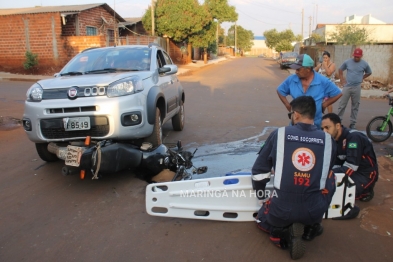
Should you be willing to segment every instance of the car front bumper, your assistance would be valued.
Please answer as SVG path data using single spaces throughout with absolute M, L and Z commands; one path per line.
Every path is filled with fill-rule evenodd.
M 92 139 L 101 140 L 106 139 L 129 140 L 141 138 L 145 137 L 151 134 L 154 127 L 147 122 L 147 113 L 143 106 L 146 102 L 146 96 L 142 93 L 132 95 L 113 98 L 109 98 L 105 96 L 99 97 L 82 98 L 71 101 L 67 99 L 42 100 L 41 102 L 25 102 L 25 108 L 23 118 L 24 127 L 28 137 L 32 141 L 38 143 L 49 142 L 78 140 L 83 139 L 87 136 L 91 136 Z M 89 117 L 90 121 L 90 130 L 84 130 L 66 131 L 64 126 L 65 118 Z M 26 126 L 26 121 L 29 121 L 29 126 Z

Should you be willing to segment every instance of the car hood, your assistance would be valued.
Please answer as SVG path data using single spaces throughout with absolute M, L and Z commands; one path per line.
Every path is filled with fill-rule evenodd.
M 48 89 L 65 88 L 73 86 L 91 86 L 95 85 L 100 86 L 106 86 L 114 82 L 131 76 L 138 75 L 143 80 L 148 78 L 152 76 L 156 72 L 149 71 L 147 72 L 124 72 L 116 73 L 94 74 L 83 75 L 71 76 L 60 76 L 48 79 L 38 81 L 38 84 L 44 89 Z

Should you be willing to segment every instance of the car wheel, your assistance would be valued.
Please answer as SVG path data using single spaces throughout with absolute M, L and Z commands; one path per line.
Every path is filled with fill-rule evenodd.
M 283 70 L 284 68 L 284 67 L 281 63 L 280 65 L 280 69 Z
M 152 144 L 153 146 L 154 147 L 162 144 L 162 126 L 160 110 L 157 106 L 156 110 L 155 119 L 154 125 L 153 132 L 150 136 L 145 139 L 145 142 L 148 142 Z
M 182 131 L 184 127 L 185 114 L 183 101 L 180 101 L 180 106 L 179 111 L 176 115 L 172 117 L 172 128 L 173 126 L 174 131 Z
M 54 154 L 48 151 L 48 143 L 36 143 L 35 146 L 36 146 L 36 150 L 39 156 L 43 161 L 50 162 L 54 162 L 59 160 L 57 156 Z

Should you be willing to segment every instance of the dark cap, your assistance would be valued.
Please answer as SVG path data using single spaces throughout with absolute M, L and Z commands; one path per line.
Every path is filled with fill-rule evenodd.
M 300 54 L 302 55 L 298 55 L 295 63 L 290 65 L 290 68 L 294 69 L 298 69 L 302 67 L 312 67 L 314 66 L 314 62 L 309 55 L 305 54 Z

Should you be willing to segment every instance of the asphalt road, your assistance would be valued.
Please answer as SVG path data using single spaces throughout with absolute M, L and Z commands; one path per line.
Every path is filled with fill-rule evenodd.
M 145 209 L 145 192 L 146 182 L 127 172 L 123 172 L 94 181 L 89 179 L 81 180 L 76 176 L 61 176 L 62 162 L 48 164 L 39 159 L 33 144 L 28 140 L 21 127 L 12 126 L 5 131 L 0 129 L 0 261 L 201 261 L 289 261 L 289 254 L 273 246 L 265 233 L 258 230 L 253 222 L 236 223 L 147 216 Z M 275 88 L 289 74 L 284 70 L 280 70 L 276 62 L 259 58 L 244 58 L 231 60 L 207 67 L 180 78 L 186 92 L 185 108 L 186 112 L 186 125 L 182 132 L 172 132 L 170 122 L 164 126 L 165 142 L 182 141 L 186 148 L 223 145 L 227 143 L 254 137 L 257 142 L 264 140 L 267 135 L 264 131 L 288 124 L 287 113 L 276 94 Z M 359 203 L 363 213 L 356 219 L 347 221 L 324 220 L 325 233 L 308 244 L 303 261 L 393 261 L 392 189 L 393 169 L 389 161 L 383 157 L 380 163 L 381 176 L 376 188 L 376 197 L 369 203 Z M 1 81 L 0 86 L 0 115 L 21 119 L 26 90 L 33 83 Z M 388 109 L 386 100 L 363 99 L 360 107 L 358 128 L 363 131 L 371 116 L 385 114 Z M 384 143 L 376 145 L 377 154 L 382 158 L 391 147 L 391 139 Z M 224 154 L 222 161 L 224 166 L 227 160 Z

